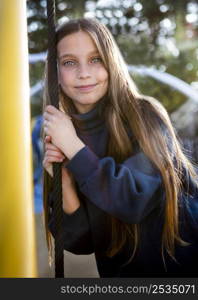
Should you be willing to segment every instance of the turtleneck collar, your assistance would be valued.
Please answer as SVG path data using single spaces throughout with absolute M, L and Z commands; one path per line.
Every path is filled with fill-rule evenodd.
M 71 116 L 77 131 L 84 133 L 94 133 L 101 129 L 103 126 L 104 128 L 105 119 L 104 117 L 106 97 L 105 98 L 103 97 L 94 107 L 93 109 L 86 113 L 77 113 L 71 114 Z

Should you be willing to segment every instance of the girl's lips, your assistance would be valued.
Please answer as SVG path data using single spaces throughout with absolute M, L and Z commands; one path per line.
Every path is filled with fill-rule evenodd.
M 86 91 L 90 91 L 98 84 L 94 84 L 92 85 L 80 86 L 76 87 L 77 89 L 83 92 L 83 91 L 88 92 Z

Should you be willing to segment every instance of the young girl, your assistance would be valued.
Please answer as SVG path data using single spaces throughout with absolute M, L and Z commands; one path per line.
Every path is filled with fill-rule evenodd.
M 62 162 L 62 179 L 64 222 L 64 248 L 75 254 L 90 254 L 94 252 L 100 277 L 145 277 L 154 276 L 171 277 L 198 276 L 198 181 L 195 169 L 182 151 L 167 113 L 163 106 L 155 99 L 140 94 L 127 71 L 127 67 L 111 34 L 104 25 L 93 19 L 79 19 L 70 21 L 57 29 L 57 48 L 58 74 L 60 89 L 60 111 L 48 104 L 47 95 L 44 115 L 45 153 L 43 163 L 48 179 L 52 177 L 52 162 Z M 54 235 L 53 200 L 49 192 L 45 195 L 46 225 Z

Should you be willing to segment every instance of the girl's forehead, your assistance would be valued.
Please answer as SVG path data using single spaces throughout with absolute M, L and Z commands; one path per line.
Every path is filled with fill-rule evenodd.
M 78 51 L 85 50 L 90 51 L 97 50 L 97 48 L 93 40 L 90 35 L 86 32 L 82 31 L 78 31 L 80 32 L 73 33 L 66 36 L 59 41 L 57 45 L 58 51 L 61 52 L 62 50 L 72 51 L 72 52 L 78 50 Z

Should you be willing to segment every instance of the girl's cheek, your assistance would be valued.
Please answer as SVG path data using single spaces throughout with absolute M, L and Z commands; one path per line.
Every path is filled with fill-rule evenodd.
M 64 84 L 68 82 L 68 84 L 71 80 L 72 82 L 74 78 L 74 76 L 73 72 L 71 72 L 67 70 L 61 70 L 60 73 L 59 79 L 60 83 L 64 83 Z
M 70 72 L 65 68 L 62 68 L 60 71 L 60 76 L 64 78 L 67 74 L 72 73 Z
M 108 74 L 106 70 L 107 69 L 101 68 L 97 70 L 97 74 L 98 78 L 100 78 L 102 80 L 108 80 Z

